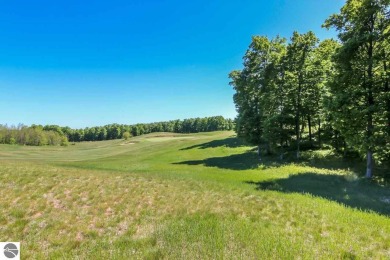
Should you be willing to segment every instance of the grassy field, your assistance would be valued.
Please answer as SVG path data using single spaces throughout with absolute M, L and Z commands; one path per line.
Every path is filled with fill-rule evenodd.
M 230 131 L 187 135 L 161 133 L 133 138 L 128 141 L 121 140 L 81 143 L 67 147 L 29 147 L 0 145 L 0 241 L 21 241 L 23 259 L 71 258 L 88 259 L 242 259 L 390 259 L 390 188 L 381 182 L 370 182 L 359 177 L 359 173 L 363 171 L 359 165 L 342 161 L 328 151 L 307 153 L 301 162 L 289 161 L 282 163 L 273 158 L 266 158 L 262 164 L 258 162 L 252 148 L 244 145 Z

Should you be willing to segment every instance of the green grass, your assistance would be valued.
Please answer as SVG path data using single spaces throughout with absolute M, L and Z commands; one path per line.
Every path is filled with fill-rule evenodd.
M 67 147 L 26 147 L 6 145 L 0 145 L 0 237 L 2 241 L 21 241 L 23 259 L 71 258 L 88 259 L 178 259 L 262 259 L 266 258 L 287 259 L 390 259 L 390 188 L 380 182 L 371 182 L 358 177 L 362 170 L 359 164 L 343 161 L 327 151 L 307 153 L 301 162 L 288 161 L 281 162 L 274 158 L 267 158 L 260 164 L 254 152 L 235 138 L 232 131 L 186 135 L 168 134 L 162 133 L 123 140 L 81 143 Z

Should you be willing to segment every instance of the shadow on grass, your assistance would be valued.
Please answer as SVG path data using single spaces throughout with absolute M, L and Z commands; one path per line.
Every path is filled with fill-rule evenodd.
M 257 153 L 253 150 L 239 154 L 235 154 L 221 157 L 212 157 L 200 160 L 194 160 L 172 163 L 174 164 L 203 165 L 209 167 L 217 167 L 222 169 L 239 170 L 246 170 L 259 168 L 261 166 L 262 169 L 273 167 L 279 167 L 293 163 L 297 163 L 303 165 L 332 170 L 343 169 L 353 169 L 356 164 L 345 162 L 334 158 L 332 159 L 328 158 L 318 159 L 306 159 L 302 157 L 300 160 L 298 160 L 291 158 L 285 158 L 284 160 L 280 160 L 278 156 L 262 156 L 262 160 L 259 161 Z
M 232 155 L 223 157 L 213 157 L 201 160 L 195 160 L 185 161 L 173 163 L 173 164 L 177 164 L 184 165 L 182 164 L 191 165 L 203 165 L 209 167 L 216 167 L 224 169 L 237 170 L 246 170 L 258 168 L 260 164 L 255 153 L 247 152 L 248 153 L 236 154 Z
M 188 150 L 197 148 L 200 149 L 214 148 L 221 147 L 226 147 L 233 148 L 245 146 L 245 143 L 241 140 L 235 137 L 229 137 L 229 138 L 218 140 L 214 140 L 206 143 L 200 144 L 195 145 L 180 149 L 183 150 Z
M 245 182 L 249 184 L 255 185 L 257 190 L 272 190 L 287 193 L 306 193 L 344 204 L 350 207 L 373 211 L 385 215 L 390 216 L 390 188 L 379 185 L 375 182 L 363 179 L 350 179 L 346 176 L 336 175 L 326 175 L 310 173 L 304 173 L 302 174 L 292 175 L 288 178 L 282 179 L 276 179 L 272 181 L 255 182 L 251 181 Z
M 281 161 L 278 155 L 262 155 L 262 162 L 259 161 L 257 155 L 257 148 L 253 148 L 252 150 L 242 154 L 238 154 L 221 157 L 208 158 L 203 160 L 186 161 L 175 164 L 203 165 L 213 167 L 219 167 L 225 169 L 239 170 L 256 168 L 261 164 L 264 168 L 271 167 L 280 166 L 292 163 L 301 163 L 310 166 L 327 169 L 337 169 L 356 168 L 356 161 L 343 160 L 342 157 L 338 158 L 334 155 L 326 156 L 321 156 L 321 158 L 313 157 L 314 153 L 311 151 L 306 151 L 301 153 L 301 159 L 297 160 L 295 158 L 295 151 L 292 151 L 285 153 L 285 158 Z M 194 145 L 179 150 L 201 149 L 215 148 L 220 147 L 235 148 L 249 146 L 245 142 L 236 137 L 230 137 L 220 140 L 215 140 L 205 143 Z

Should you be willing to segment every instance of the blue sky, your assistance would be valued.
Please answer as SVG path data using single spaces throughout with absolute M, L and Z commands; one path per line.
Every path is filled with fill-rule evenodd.
M 16 0 L 12 1 L 0 1 L 0 87 L 2 98 L 0 104 L 0 124 L 54 124 L 81 127 L 118 123 L 127 124 L 219 115 L 234 118 L 235 110 L 232 99 L 233 91 L 229 85 L 227 75 L 231 70 L 241 68 L 242 57 L 253 35 L 281 36 L 289 37 L 295 29 L 301 33 L 312 29 L 321 39 L 334 37 L 335 33 L 321 28 L 321 24 L 329 15 L 338 11 L 345 1 L 339 0 L 316 1 L 312 0 L 286 0 L 264 1 L 208 0 L 190 1 L 174 0 L 146 1 L 133 0 L 89 1 L 68 1 Z

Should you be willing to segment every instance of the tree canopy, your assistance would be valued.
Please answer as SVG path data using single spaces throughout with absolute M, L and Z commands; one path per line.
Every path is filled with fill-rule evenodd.
M 366 177 L 372 177 L 374 159 L 379 164 L 389 162 L 390 156 L 390 94 L 389 89 L 390 21 L 389 0 L 348 0 L 338 14 L 334 14 L 325 21 L 324 27 L 337 29 L 339 40 L 327 39 L 320 41 L 313 32 L 302 33 L 294 32 L 289 40 L 278 36 L 272 39 L 264 36 L 254 36 L 243 58 L 243 70 L 233 70 L 229 75 L 233 87 L 235 91 L 234 100 L 238 114 L 236 120 L 236 130 L 239 136 L 258 147 L 259 155 L 263 152 L 270 153 L 279 153 L 282 159 L 286 149 L 295 150 L 298 159 L 302 148 L 321 148 L 325 143 L 332 146 L 336 151 L 355 152 L 367 159 Z

